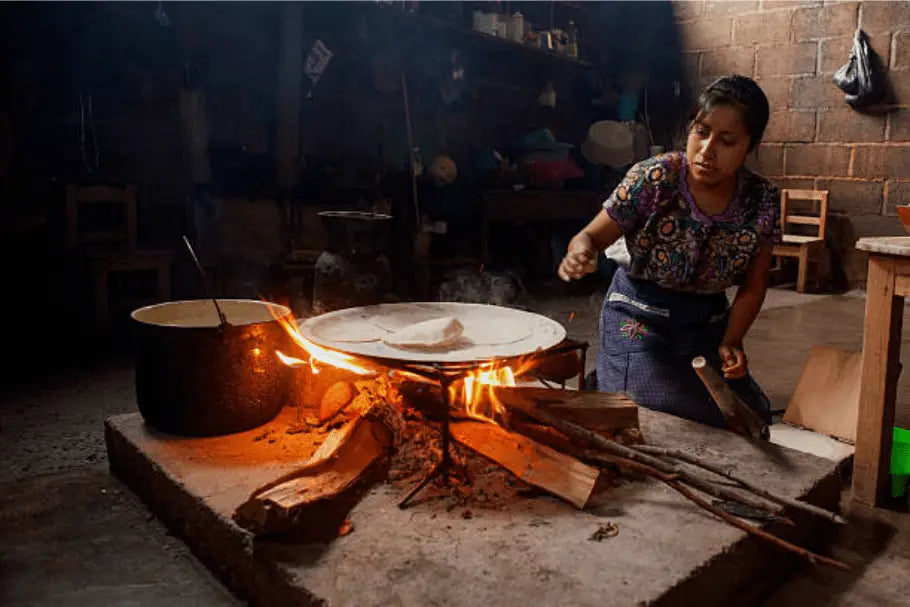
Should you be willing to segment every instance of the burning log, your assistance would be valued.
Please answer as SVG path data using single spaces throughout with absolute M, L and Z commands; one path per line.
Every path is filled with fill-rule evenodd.
M 560 497 L 580 509 L 585 507 L 598 484 L 602 473 L 598 468 L 587 465 L 570 456 L 525 437 L 489 423 L 470 421 L 459 421 L 450 423 L 450 429 L 453 439 L 507 469 L 523 481 Z
M 319 408 L 318 417 L 320 424 L 323 424 L 331 419 L 350 403 L 354 396 L 354 392 L 349 382 L 345 381 L 339 381 L 332 384 L 321 397 Z
M 328 539 L 335 536 L 352 508 L 356 505 L 373 483 L 387 478 L 395 431 L 388 421 L 389 411 L 377 411 L 354 419 L 346 425 L 329 433 L 326 439 L 305 466 L 256 490 L 249 499 L 238 507 L 233 517 L 236 523 L 258 537 L 279 535 L 304 541 Z

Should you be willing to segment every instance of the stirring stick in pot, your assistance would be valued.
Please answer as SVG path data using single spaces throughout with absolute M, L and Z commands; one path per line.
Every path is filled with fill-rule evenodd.
M 187 237 L 184 234 L 183 240 L 190 253 L 201 276 L 203 284 L 213 302 L 220 321 L 219 327 L 223 327 L 228 324 L 226 318 L 221 309 L 216 299 L 206 278 L 205 272 L 196 254 Z

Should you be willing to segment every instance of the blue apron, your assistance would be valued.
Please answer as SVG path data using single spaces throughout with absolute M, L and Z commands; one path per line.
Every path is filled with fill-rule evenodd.
M 600 321 L 601 346 L 597 356 L 597 384 L 600 391 L 625 393 L 639 405 L 717 427 L 726 427 L 722 414 L 691 366 L 693 357 L 702 356 L 719 372 L 721 363 L 717 350 L 727 326 L 728 302 L 725 293 L 702 294 L 671 291 L 652 282 L 633 278 L 622 267 L 616 271 L 604 301 Z M 743 401 L 759 413 L 766 423 L 770 423 L 770 402 L 751 376 L 727 382 Z

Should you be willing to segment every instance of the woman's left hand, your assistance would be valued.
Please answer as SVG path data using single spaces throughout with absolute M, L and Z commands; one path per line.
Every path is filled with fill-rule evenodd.
M 719 345 L 718 351 L 722 364 L 722 370 L 726 379 L 740 379 L 746 376 L 748 369 L 747 359 L 745 353 L 740 345 L 726 344 Z

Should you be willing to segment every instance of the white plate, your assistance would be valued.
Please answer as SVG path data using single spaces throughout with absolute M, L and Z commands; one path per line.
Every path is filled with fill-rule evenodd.
M 339 310 L 304 320 L 299 323 L 300 332 L 304 337 L 318 345 L 354 355 L 383 358 L 412 362 L 426 362 L 453 363 L 517 357 L 548 349 L 560 343 L 566 336 L 566 329 L 557 322 L 541 315 L 505 307 L 484 304 L 445 302 L 421 302 L 417 303 L 383 304 Z M 451 348 L 439 350 L 417 350 L 397 348 L 384 343 L 380 340 L 364 342 L 337 341 L 330 339 L 334 328 L 349 322 L 374 324 L 380 331 L 391 331 L 413 323 L 444 316 L 454 317 L 465 326 L 464 339 Z M 501 343 L 478 343 L 498 327 L 508 327 L 502 332 Z M 489 341 L 500 341 L 493 336 Z

